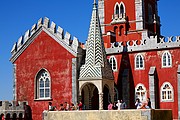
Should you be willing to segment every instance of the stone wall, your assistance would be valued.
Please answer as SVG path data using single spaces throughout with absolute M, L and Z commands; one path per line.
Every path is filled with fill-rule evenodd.
M 2 119 L 2 117 L 3 115 L 5 119 L 6 117 L 15 118 L 23 118 L 24 116 L 24 111 L 23 102 L 19 102 L 13 101 L 12 102 L 6 101 L 0 101 L 0 120 Z
M 119 110 L 121 111 L 115 110 L 108 111 L 106 110 L 102 110 L 82 111 L 46 111 L 43 112 L 43 120 L 172 120 L 172 111 L 170 110 L 159 110 L 155 109 L 149 110 L 151 109 L 145 110 L 146 109 L 138 110 L 133 109 L 131 110 Z

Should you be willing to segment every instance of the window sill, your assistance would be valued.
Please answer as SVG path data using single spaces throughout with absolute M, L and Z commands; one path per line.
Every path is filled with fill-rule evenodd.
M 145 68 L 135 68 L 135 70 L 145 70 Z
M 161 100 L 161 102 L 174 102 L 174 100 Z
M 172 66 L 162 66 L 162 68 L 172 68 Z
M 53 99 L 51 98 L 43 98 L 39 99 L 34 99 L 34 101 L 51 101 Z

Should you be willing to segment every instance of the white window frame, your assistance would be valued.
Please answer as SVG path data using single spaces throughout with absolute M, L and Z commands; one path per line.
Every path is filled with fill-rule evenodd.
M 161 102 L 174 102 L 174 93 L 173 86 L 168 82 L 164 82 L 161 87 L 160 96 L 161 94 Z M 164 89 L 164 87 L 169 87 L 169 89 Z M 172 95 L 169 94 L 170 92 L 171 94 Z M 170 97 L 171 96 L 171 98 L 167 98 Z
M 50 75 L 48 71 L 44 69 L 42 69 L 37 73 L 36 80 L 36 84 L 35 88 L 36 90 L 36 94 L 35 99 L 40 100 L 52 99 L 51 98 L 51 79 Z M 46 82 L 47 78 L 49 81 L 49 86 L 46 86 Z M 43 85 L 41 88 L 40 83 L 41 79 L 43 81 Z M 43 90 L 43 94 L 44 94 L 41 98 L 41 95 L 40 90 Z M 46 91 L 49 90 L 48 92 L 49 96 L 46 96 Z
M 123 11 L 124 9 L 123 14 L 127 13 L 126 12 L 125 5 L 122 1 L 119 6 L 120 12 L 119 10 L 119 14 L 123 13 L 121 11 L 121 4 L 123 7 Z
M 140 98 L 138 99 L 142 102 L 146 102 L 147 96 L 147 91 L 145 86 L 143 85 L 145 84 L 140 83 L 136 85 L 135 90 L 135 99 Z M 140 86 L 142 89 L 143 90 L 138 90 L 139 88 Z M 139 93 L 139 95 L 136 94 Z M 144 96 L 143 94 L 144 92 Z
M 169 51 L 165 51 L 162 55 L 162 59 L 161 57 L 162 61 L 162 68 L 165 68 L 172 67 L 172 57 L 170 52 Z
M 145 69 L 145 67 L 144 56 L 141 54 L 137 54 L 135 57 L 135 70 L 141 70 Z M 141 64 L 142 62 L 142 67 L 141 68 Z M 138 61 L 137 60 L 138 57 Z M 140 60 L 140 58 L 141 58 L 141 59 Z M 142 58 L 142 61 L 141 60 Z M 137 64 L 138 63 L 138 66 Z
M 118 16 L 120 13 L 120 6 L 118 2 L 117 1 L 114 7 L 114 15 L 116 15 L 116 8 L 118 5 L 119 11 Z
M 110 63 L 111 68 L 114 72 L 117 71 L 117 60 L 115 56 L 110 56 L 109 61 L 109 65 Z M 112 61 L 112 62 L 111 63 L 111 61 Z

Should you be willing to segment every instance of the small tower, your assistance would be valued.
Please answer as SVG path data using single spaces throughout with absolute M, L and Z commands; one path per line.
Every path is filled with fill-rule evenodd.
M 79 94 L 82 98 L 83 101 L 87 108 L 88 109 L 103 109 L 103 105 L 106 107 L 109 101 L 108 99 L 110 95 L 111 97 L 111 101 L 113 101 L 114 95 L 113 96 L 114 84 L 114 79 L 112 71 L 107 61 L 105 49 L 104 44 L 102 37 L 101 29 L 99 19 L 96 1 L 94 0 L 92 15 L 89 31 L 88 39 L 86 45 L 86 53 L 85 64 L 81 67 L 79 81 Z M 99 100 L 99 105 L 94 105 L 98 102 Z M 99 106 L 99 108 L 95 108 L 95 106 Z
M 104 42 L 109 44 L 110 45 L 110 43 L 119 42 L 126 42 L 130 40 L 140 40 L 150 36 L 160 35 L 160 18 L 158 15 L 157 4 L 157 0 L 99 0 L 99 8 L 97 8 L 101 11 L 99 12 L 100 16 L 101 27 L 103 31 Z M 110 46 L 106 46 L 109 47 L 111 47 Z

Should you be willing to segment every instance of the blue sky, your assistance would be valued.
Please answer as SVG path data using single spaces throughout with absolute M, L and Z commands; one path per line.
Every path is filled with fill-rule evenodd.
M 13 45 L 17 41 L 19 37 L 25 33 L 29 29 L 31 29 L 31 26 L 35 23 L 37 23 L 38 19 L 42 17 L 48 17 L 52 21 L 53 21 L 58 25 L 62 27 L 66 31 L 67 31 L 78 38 L 83 43 L 87 38 L 92 7 L 93 0 L 82 0 L 78 1 L 70 0 L 52 0 L 48 2 L 44 0 L 28 0 L 30 1 L 22 0 L 18 0 L 18 2 L 14 0 L 2 0 L 0 3 L 0 67 L 0 100 L 13 100 L 12 94 L 13 82 L 13 70 L 11 62 L 9 60 L 11 56 L 10 52 Z M 161 31 L 162 35 L 167 36 L 173 36 L 180 35 L 180 6 L 179 8 L 180 0 L 173 0 L 169 2 L 162 0 L 160 0 L 158 3 L 159 16 L 161 17 L 161 25 L 162 23 Z

